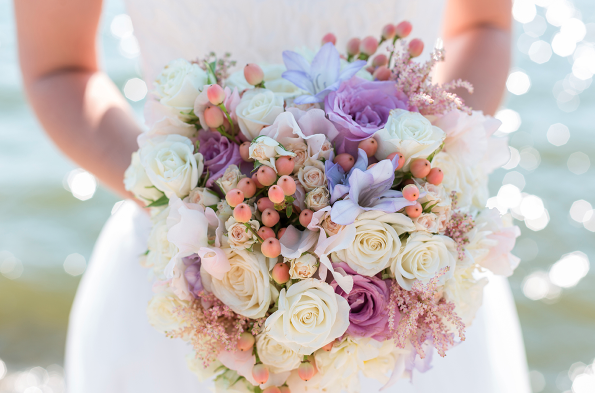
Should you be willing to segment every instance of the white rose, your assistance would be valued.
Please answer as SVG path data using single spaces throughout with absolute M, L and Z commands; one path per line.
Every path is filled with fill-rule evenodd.
M 142 200 L 147 204 L 148 204 L 162 197 L 163 193 L 153 186 L 144 168 L 141 163 L 138 152 L 134 152 L 132 155 L 131 163 L 124 175 L 124 181 L 125 189 L 133 193 L 135 197 Z
M 378 149 L 375 155 L 378 160 L 382 160 L 392 153 L 397 152 L 402 153 L 405 159 L 405 164 L 402 170 L 408 172 L 410 162 L 416 158 L 427 158 L 433 152 L 440 147 L 445 137 L 445 133 L 439 128 L 432 125 L 430 121 L 420 114 L 416 112 L 411 112 L 401 109 L 392 110 L 384 128 L 378 131 L 374 136 L 378 143 Z
M 204 382 L 213 377 L 221 373 L 222 371 L 221 366 L 223 365 L 217 360 L 210 362 L 209 366 L 205 368 L 202 360 L 198 358 L 197 353 L 191 353 L 186 355 L 186 359 L 187 365 L 190 371 L 195 374 L 200 382 Z
M 231 164 L 233 165 L 228 166 L 225 171 L 222 177 L 216 180 L 216 184 L 220 187 L 222 191 L 226 194 L 231 190 L 237 188 L 238 181 L 245 177 L 241 172 L 237 165 Z
M 305 203 L 309 209 L 314 211 L 318 211 L 330 205 L 329 199 L 330 197 L 329 193 L 326 187 L 318 187 L 306 194 Z
M 349 305 L 344 298 L 336 294 L 330 284 L 311 278 L 299 282 L 291 286 L 288 290 L 282 289 L 278 302 L 278 310 L 266 319 L 265 330 L 276 340 L 286 345 L 301 355 L 308 355 L 344 334 L 349 324 Z
M 295 156 L 295 154 L 284 149 L 280 144 L 280 143 L 269 137 L 265 136 L 258 136 L 251 144 L 249 148 L 249 157 L 263 164 L 271 167 L 276 170 L 275 163 L 275 158 L 282 156 Z
M 298 258 L 291 261 L 291 265 L 289 273 L 292 279 L 304 279 L 309 278 L 313 276 L 317 269 L 319 264 L 315 256 L 309 253 L 305 253 Z
M 244 135 L 249 140 L 253 140 L 258 136 L 261 129 L 272 124 L 277 116 L 283 112 L 283 98 L 269 90 L 263 89 L 255 89 L 245 92 L 240 102 L 236 108 L 236 113 L 238 120 L 239 127 Z
M 308 158 L 298 172 L 298 178 L 300 182 L 303 186 L 306 191 L 311 191 L 315 188 L 325 186 L 326 184 L 325 168 L 323 163 L 321 161 Z
M 196 204 L 200 205 L 205 208 L 213 205 L 217 205 L 221 199 L 215 192 L 207 188 L 197 187 L 192 190 L 187 198 L 184 199 L 184 202 Z
M 295 97 L 304 93 L 303 91 L 287 80 L 282 78 L 282 73 L 286 71 L 285 66 L 280 64 L 269 64 L 271 65 L 260 64 L 264 74 L 264 80 L 266 89 L 270 90 L 279 96 L 285 99 Z M 241 93 L 241 91 L 254 88 L 245 79 L 243 70 L 232 73 L 226 81 L 226 85 L 233 89 L 235 86 Z
M 257 238 L 253 232 L 247 229 L 244 223 L 237 222 L 234 217 L 230 217 L 225 223 L 225 226 L 227 233 L 226 235 L 230 246 L 233 249 L 241 250 L 249 248 L 255 243 L 257 242 Z M 252 220 L 246 223 L 249 224 L 256 233 L 260 227 L 258 220 Z
M 453 276 L 456 265 L 457 252 L 455 242 L 451 238 L 440 235 L 434 235 L 424 232 L 414 232 L 410 236 L 396 259 L 392 261 L 390 268 L 398 283 L 401 287 L 407 290 L 411 290 L 412 286 L 415 281 L 420 281 L 425 284 L 435 277 L 440 270 L 449 266 L 449 270 L 438 281 L 441 285 L 448 279 Z
M 167 135 L 169 136 L 157 137 L 150 140 L 140 149 L 139 154 L 141 162 L 147 173 L 147 175 L 155 187 L 162 191 L 170 198 L 175 195 L 181 198 L 187 196 L 190 192 L 196 186 L 204 168 L 203 158 L 202 154 L 198 153 L 194 154 L 194 147 L 190 139 L 177 135 Z
M 432 233 L 436 233 L 439 232 L 439 226 L 440 228 L 438 217 L 435 213 L 424 213 L 412 220 L 415 226 L 417 231 L 424 231 Z
M 346 249 L 337 251 L 335 258 L 345 262 L 359 274 L 369 276 L 375 275 L 394 263 L 401 248 L 400 234 L 415 228 L 410 218 L 400 213 L 386 213 L 378 211 L 370 211 L 359 215 L 353 225 L 356 229 L 356 235 L 354 240 Z
M 483 298 L 483 290 L 488 281 L 485 277 L 478 280 L 473 277 L 473 271 L 476 267 L 472 266 L 465 269 L 457 268 L 452 278 L 446 281 L 444 287 L 444 295 L 447 301 L 455 303 L 455 312 L 462 320 L 466 327 L 469 327 L 472 323 L 478 310 L 482 304 Z
M 264 317 L 277 291 L 269 283 L 269 271 L 266 258 L 258 251 L 250 252 L 243 250 L 223 249 L 231 266 L 230 270 L 224 274 L 223 279 L 220 280 L 212 276 L 201 265 L 201 279 L 206 290 L 212 293 L 235 312 L 248 318 L 256 319 Z
M 469 207 L 472 203 L 481 208 L 485 207 L 485 201 L 481 200 L 486 198 L 487 192 L 483 190 L 488 187 L 486 187 L 487 176 L 483 175 L 479 167 L 471 167 L 464 165 L 449 154 L 445 152 L 440 152 L 434 158 L 432 162 L 432 166 L 441 168 L 444 174 L 443 181 L 441 185 L 449 195 L 453 191 L 457 192 L 459 207 Z
M 216 213 L 218 217 L 222 222 L 226 222 L 233 214 L 233 210 L 230 205 L 225 201 L 227 200 L 221 200 L 217 205 L 217 211 Z
M 246 379 L 240 376 L 237 372 L 233 370 L 227 369 L 215 379 L 214 384 L 214 393 L 250 393 L 254 392 L 254 386 Z
M 170 62 L 162 71 L 155 81 L 155 89 L 154 93 L 159 97 L 161 104 L 183 110 L 189 110 L 193 109 L 195 100 L 202 89 L 208 82 L 208 77 L 206 72 L 200 68 L 199 64 L 193 64 L 184 59 L 178 59 Z
M 303 357 L 285 345 L 277 341 L 267 334 L 261 334 L 256 337 L 256 346 L 257 352 L 262 363 L 268 367 L 270 372 L 276 374 L 290 371 L 299 367 L 300 364 Z
M 185 322 L 183 318 L 175 312 L 189 307 L 189 303 L 181 300 L 173 293 L 165 289 L 164 291 L 156 293 L 149 302 L 147 309 L 147 314 L 149 322 L 154 328 L 163 333 L 170 332 L 184 326 Z
M 164 270 L 174 255 L 178 254 L 178 248 L 167 239 L 168 230 L 167 221 L 167 217 L 169 214 L 169 207 L 161 212 L 153 221 L 153 226 L 148 241 L 148 249 L 149 251 L 146 262 L 148 267 L 152 267 L 155 275 L 160 279 L 165 279 Z

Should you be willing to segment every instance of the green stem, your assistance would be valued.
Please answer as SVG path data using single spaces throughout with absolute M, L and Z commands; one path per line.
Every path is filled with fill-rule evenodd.
M 389 70 L 391 68 L 391 64 L 394 53 L 394 49 L 395 49 L 396 42 L 399 38 L 399 36 L 395 36 L 392 43 L 393 44 L 393 48 L 389 55 L 388 66 Z
M 219 106 L 222 110 L 226 116 L 227 119 L 230 124 L 231 128 L 231 132 L 234 137 L 235 137 L 236 133 L 235 132 L 235 127 L 230 115 L 225 106 L 223 102 Z
M 264 241 L 253 228 L 252 228 L 250 224 L 246 223 L 243 224 L 257 237 L 257 238 L 260 243 L 263 243 Z
M 238 145 L 240 145 L 240 143 L 232 136 L 228 134 L 225 130 L 223 126 L 221 126 L 217 129 L 220 133 L 220 134 L 226 137 Z

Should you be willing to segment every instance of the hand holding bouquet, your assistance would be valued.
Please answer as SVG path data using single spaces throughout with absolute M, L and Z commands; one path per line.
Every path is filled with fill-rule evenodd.
M 145 108 L 149 130 L 139 137 L 139 148 L 126 175 L 126 187 L 152 209 L 153 227 L 143 264 L 153 271 L 155 295 L 147 308 L 151 323 L 168 336 L 186 340 L 195 348 L 187 363 L 202 378 L 215 377 L 216 391 L 255 392 L 358 392 L 360 372 L 389 386 L 397 379 L 410 376 L 414 368 L 427 371 L 434 349 L 442 356 L 464 336 L 479 307 L 487 278 L 478 275 L 486 270 L 509 276 L 520 260 L 510 254 L 520 230 L 495 210 L 486 209 L 488 174 L 508 159 L 507 141 L 493 136 L 500 122 L 468 108 L 450 89 L 470 86 L 462 80 L 445 85 L 432 84 L 431 70 L 444 54 L 437 48 L 426 64 L 413 61 L 424 49 L 420 40 L 403 41 L 411 30 L 411 24 L 386 25 L 380 38 L 351 39 L 343 56 L 337 51 L 333 34 L 325 36 L 319 52 L 283 52 L 284 65 L 246 65 L 243 71 L 228 74 L 235 62 L 210 55 L 202 61 L 172 60 L 156 80 L 155 97 Z M 389 51 L 371 57 L 383 46 Z

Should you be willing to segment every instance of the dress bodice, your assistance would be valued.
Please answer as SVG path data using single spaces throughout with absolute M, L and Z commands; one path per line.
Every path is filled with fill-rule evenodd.
M 232 52 L 232 58 L 242 63 L 251 62 L 281 63 L 281 51 L 303 46 L 314 48 L 318 46 L 324 33 L 333 32 L 338 38 L 337 46 L 342 48 L 351 37 L 378 36 L 384 24 L 409 20 L 413 25 L 412 37 L 422 38 L 428 48 L 433 47 L 440 30 L 445 0 L 222 0 L 213 1 L 195 0 L 125 0 L 140 46 L 143 59 L 143 71 L 147 81 L 152 81 L 164 65 L 176 58 L 194 59 L 203 57 L 212 51 L 220 55 L 226 52 Z

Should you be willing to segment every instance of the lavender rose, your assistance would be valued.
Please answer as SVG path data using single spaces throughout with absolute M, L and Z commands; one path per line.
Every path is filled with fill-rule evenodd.
M 357 158 L 357 146 L 358 142 L 367 138 L 383 127 L 387 120 L 391 110 L 397 108 L 408 109 L 407 98 L 402 92 L 398 91 L 394 82 L 386 81 L 377 81 L 371 82 L 355 77 L 343 83 L 336 92 L 332 92 L 325 98 L 325 110 L 329 119 L 336 127 L 340 135 L 333 141 L 337 147 L 339 153 L 347 152 Z
M 200 272 L 201 262 L 201 258 L 197 254 L 193 254 L 189 256 L 182 258 L 182 261 L 186 267 L 184 274 L 185 279 L 188 283 L 188 287 L 189 291 L 194 297 L 198 297 L 198 295 L 203 289 Z
M 348 274 L 353 277 L 353 290 L 348 294 L 340 288 L 335 280 L 331 284 L 337 294 L 345 298 L 350 306 L 349 320 L 350 324 L 347 330 L 349 334 L 359 337 L 370 337 L 380 341 L 386 339 L 388 332 L 388 322 L 389 316 L 388 307 L 390 292 L 388 284 L 383 280 L 375 276 L 369 277 L 359 275 L 344 262 L 333 264 L 335 269 L 341 268 Z M 394 311 L 398 316 L 398 310 Z
M 227 167 L 232 164 L 239 165 L 242 161 L 239 151 L 239 147 L 235 144 L 215 131 L 210 131 L 200 130 L 198 136 L 200 145 L 199 152 L 203 155 L 204 159 L 205 170 L 209 170 L 210 176 L 206 187 L 212 187 L 215 181 L 223 175 Z

